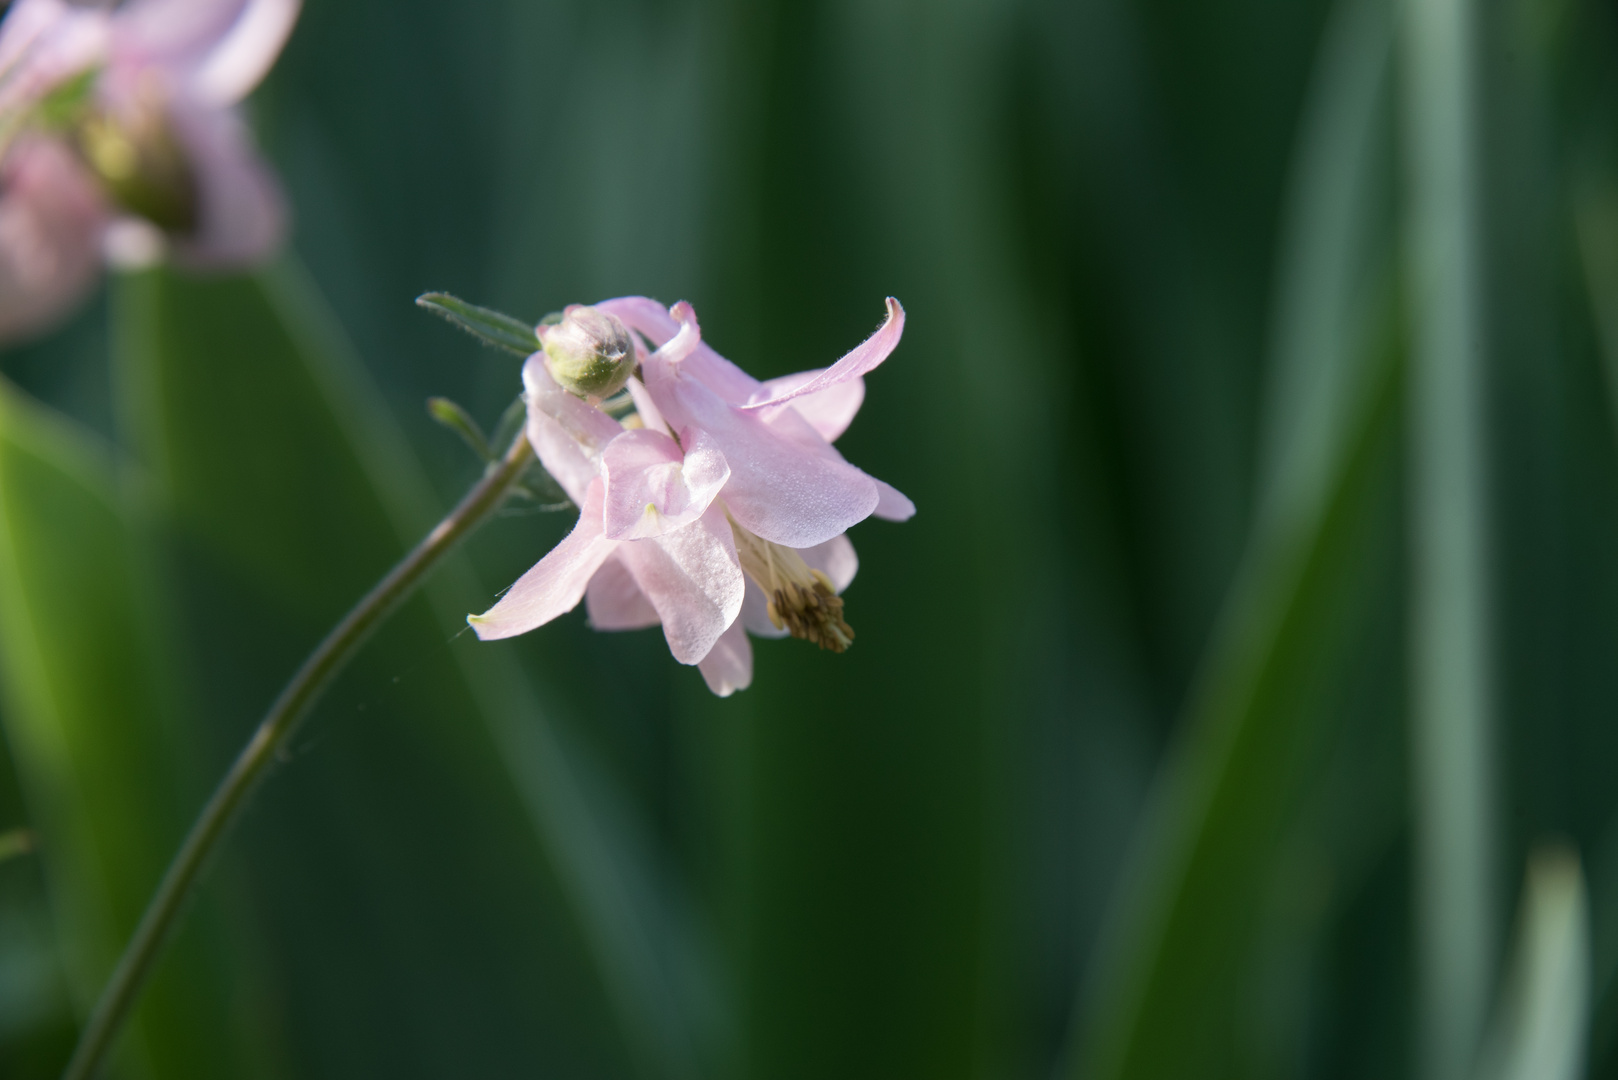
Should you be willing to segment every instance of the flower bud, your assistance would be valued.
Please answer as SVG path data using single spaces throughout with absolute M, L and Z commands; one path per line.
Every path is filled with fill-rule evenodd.
M 580 397 L 598 400 L 614 394 L 625 386 L 637 363 L 633 341 L 627 328 L 617 317 L 592 307 L 573 305 L 566 308 L 559 323 L 540 326 L 539 331 L 552 377 L 565 389 Z
M 110 196 L 121 208 L 172 234 L 185 235 L 197 228 L 198 202 L 195 178 L 185 152 L 174 133 L 159 99 L 149 93 L 132 108 L 117 114 L 109 110 L 91 110 L 80 121 L 75 132 L 77 149 Z

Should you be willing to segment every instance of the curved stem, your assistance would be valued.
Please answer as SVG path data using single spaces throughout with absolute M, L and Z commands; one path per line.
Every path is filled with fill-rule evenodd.
M 62 1080 L 90 1080 L 104 1059 L 156 961 L 203 867 L 247 802 L 258 779 L 332 678 L 343 668 L 371 632 L 424 578 L 443 556 L 495 511 L 519 480 L 533 455 L 525 434 L 519 433 L 505 454 L 449 514 L 352 609 L 311 654 L 282 691 L 202 811 L 170 865 L 83 1030 Z

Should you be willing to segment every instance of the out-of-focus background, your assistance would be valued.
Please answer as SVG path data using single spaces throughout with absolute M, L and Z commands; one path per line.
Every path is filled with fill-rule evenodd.
M 459 0 L 312 0 L 250 113 L 295 209 L 289 253 L 252 278 L 124 275 L 50 336 L 0 353 L 5 589 L 0 830 L 27 826 L 37 844 L 0 862 L 0 1075 L 50 1078 L 183 828 L 286 676 L 332 622 L 476 478 L 480 465 L 422 406 L 445 394 L 491 426 L 519 389 L 518 365 L 411 306 L 435 288 L 533 320 L 568 303 L 634 293 L 694 303 L 709 342 L 761 378 L 826 364 L 866 336 L 895 294 L 910 320 L 840 449 L 917 502 L 915 520 L 854 529 L 862 569 L 845 597 L 858 645 L 839 657 L 795 641 L 757 643 L 754 686 L 721 701 L 650 632 L 595 634 L 580 612 L 512 642 L 481 645 L 461 625 L 572 527 L 569 513 L 497 519 L 375 640 L 319 707 L 216 862 L 114 1063 L 118 1077 L 1172 1078 L 1618 1076 L 1618 9 L 1595 0 L 1477 0 L 1477 153 L 1455 189 L 1477 191 L 1475 398 L 1420 394 L 1429 320 L 1408 259 L 1423 230 L 1420 89 L 1446 54 L 1400 24 L 1391 0 Z M 1444 485 L 1452 475 L 1481 476 L 1479 512 Z

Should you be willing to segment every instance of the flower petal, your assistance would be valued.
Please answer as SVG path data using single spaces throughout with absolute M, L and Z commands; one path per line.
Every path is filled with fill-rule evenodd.
M 729 524 L 722 509 L 715 505 L 693 524 L 662 536 L 618 544 L 617 551 L 660 618 L 674 659 L 685 664 L 695 664 L 702 660 L 738 615 L 746 588 Z
M 736 691 L 746 689 L 751 683 L 753 666 L 751 646 L 741 622 L 737 620 L 722 636 L 698 666 L 710 690 L 717 696 L 727 697 Z
M 625 431 L 618 422 L 560 387 L 549 374 L 543 352 L 536 352 L 524 363 L 523 374 L 528 410 L 528 436 L 541 463 L 575 503 L 582 506 L 587 488 L 600 473 L 599 458 L 606 445 Z
M 602 536 L 602 485 L 597 481 L 592 483 L 582 505 L 580 517 L 573 531 L 516 582 L 490 610 L 481 615 L 468 615 L 468 622 L 481 640 L 492 640 L 510 637 L 535 629 L 576 607 L 595 573 L 620 544 Z
M 783 394 L 751 401 L 744 408 L 755 410 L 778 405 L 794 399 L 816 393 L 864 375 L 881 364 L 898 344 L 902 336 L 905 318 L 903 309 L 895 298 L 889 297 L 887 301 L 887 318 L 882 326 L 868 339 L 834 364 L 813 378 Z
M 104 61 L 110 44 L 110 16 L 105 10 L 80 7 L 57 0 L 17 0 L 0 20 L 0 123 L 6 123 L 68 79 Z
M 219 105 L 232 105 L 245 97 L 261 82 L 281 52 L 299 14 L 301 0 L 249 0 L 240 15 L 218 43 L 209 51 L 192 78 L 192 91 L 202 100 Z
M 854 579 L 858 569 L 858 560 L 854 547 L 846 535 L 840 535 L 812 548 L 803 549 L 799 553 L 809 567 L 825 573 L 832 583 L 836 593 L 842 593 Z
M 797 411 L 798 402 L 793 402 L 790 407 L 771 410 L 764 415 L 764 420 L 774 433 L 806 451 L 847 464 L 841 454 L 825 440 L 809 421 Z M 906 521 L 915 514 L 915 506 L 909 499 L 890 485 L 876 478 L 871 478 L 877 489 L 880 498 L 872 514 L 887 520 Z
M 791 547 L 809 547 L 830 539 L 871 514 L 879 502 L 875 481 L 836 456 L 810 452 L 776 434 L 762 416 L 730 406 L 684 369 L 653 363 L 652 357 L 644 367 L 650 392 L 669 421 L 680 429 L 699 429 L 712 438 L 732 470 L 722 495 L 735 520 L 761 537 Z
M 616 555 L 608 558 L 590 580 L 585 596 L 590 625 L 598 631 L 634 630 L 658 625 L 660 620 L 656 610 L 642 592 L 625 564 Z
M 287 213 L 280 187 L 253 145 L 251 134 L 233 111 L 176 102 L 170 113 L 177 137 L 184 146 L 196 177 L 199 203 L 199 223 L 194 235 L 173 237 L 177 261 L 194 268 L 225 269 L 245 267 L 265 260 L 277 250 L 284 238 Z
M 750 400 L 757 394 L 760 383 L 703 342 L 684 361 L 690 372 L 723 399 L 732 403 L 741 403 Z M 649 340 L 654 348 L 659 348 L 679 332 L 681 322 L 657 301 L 645 297 L 629 296 L 604 301 L 594 306 L 612 313 Z
M 724 457 L 705 433 L 687 431 L 686 445 L 690 448 L 682 454 L 680 444 L 660 432 L 643 429 L 625 431 L 609 443 L 600 458 L 606 487 L 605 530 L 609 539 L 634 540 L 663 534 L 691 523 L 706 511 L 731 474 Z
M 99 189 L 69 150 L 54 140 L 30 138 L 15 143 L 0 170 L 0 340 L 13 340 L 45 329 L 83 296 L 95 279 L 100 263 L 100 238 L 109 217 Z
M 879 500 L 873 515 L 886 520 L 900 522 L 907 521 L 916 514 L 916 507 L 911 500 L 887 483 L 873 478 L 879 492 Z
M 679 323 L 660 302 L 644 296 L 625 296 L 602 301 L 592 306 L 615 315 L 628 326 L 644 335 L 656 349 L 679 332 Z
M 113 13 L 114 63 L 121 67 L 134 68 L 158 64 L 173 71 L 189 71 L 204 61 L 238 23 L 252 0 L 127 0 Z
M 636 412 L 645 428 L 670 435 L 670 430 L 655 402 L 641 380 L 632 377 L 626 386 L 636 407 Z
M 855 378 L 791 400 L 792 406 L 817 432 L 828 443 L 835 441 L 847 429 L 863 402 L 865 387 L 863 378 Z M 762 396 L 773 397 L 787 395 L 819 376 L 826 369 L 818 369 L 781 377 L 763 383 L 759 392 Z
M 681 300 L 671 307 L 670 316 L 678 320 L 679 329 L 676 334 L 658 347 L 650 361 L 657 361 L 671 365 L 676 365 L 686 360 L 701 343 L 700 328 L 693 307 Z

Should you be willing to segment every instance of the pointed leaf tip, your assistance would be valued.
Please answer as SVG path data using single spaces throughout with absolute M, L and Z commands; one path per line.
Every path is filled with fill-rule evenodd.
M 541 348 L 533 327 L 521 320 L 497 311 L 471 304 L 447 293 L 430 292 L 417 297 L 416 305 L 441 317 L 477 338 L 485 344 L 526 358 Z
M 481 428 L 464 408 L 452 400 L 435 396 L 427 401 L 428 412 L 434 420 L 458 434 L 483 462 L 493 461 L 496 456 Z

